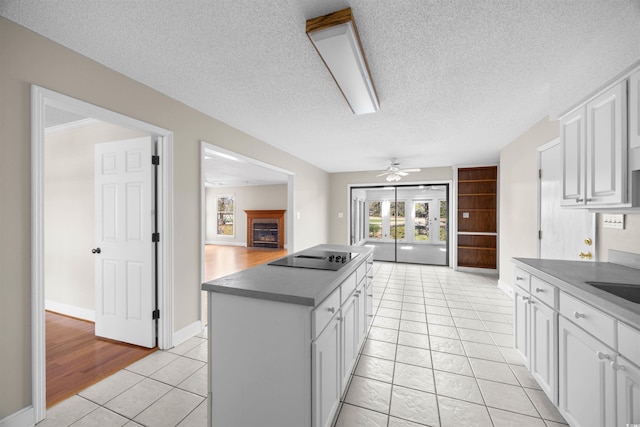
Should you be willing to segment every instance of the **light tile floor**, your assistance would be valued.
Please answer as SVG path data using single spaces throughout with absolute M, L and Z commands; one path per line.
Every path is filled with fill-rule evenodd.
M 539 388 L 512 347 L 512 301 L 497 288 L 495 277 L 453 271 L 449 268 L 376 262 L 374 266 L 374 316 L 372 326 L 340 408 L 335 427 L 368 426 L 402 427 L 421 426 L 482 426 L 557 427 L 565 424 L 564 420 Z M 163 426 L 197 427 L 206 425 L 207 357 L 207 338 L 206 332 L 169 351 L 158 351 L 48 410 L 46 419 L 38 427 L 94 426 Z
M 453 271 L 449 268 L 376 262 L 374 266 L 374 316 L 372 325 L 347 391 L 343 399 L 335 427 L 367 426 L 401 427 L 420 426 L 484 426 L 555 427 L 567 424 L 522 364 L 522 360 L 513 347 L 513 302 L 497 286 L 497 278 L 491 276 Z

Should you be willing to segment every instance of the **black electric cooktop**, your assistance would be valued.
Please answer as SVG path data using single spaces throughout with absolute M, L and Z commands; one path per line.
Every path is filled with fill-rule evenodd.
M 328 270 L 338 271 L 352 260 L 358 256 L 358 253 L 351 252 L 311 250 L 296 254 L 291 255 L 269 263 L 268 265 L 301 268 Z

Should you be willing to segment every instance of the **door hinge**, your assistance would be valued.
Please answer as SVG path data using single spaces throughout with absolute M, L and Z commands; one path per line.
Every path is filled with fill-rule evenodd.
M 160 164 L 160 157 L 157 155 L 152 155 L 152 165 L 156 165 L 156 166 Z
M 543 178 L 542 177 L 542 169 L 539 169 L 539 179 Z
M 539 230 L 538 235 L 538 239 L 542 239 L 542 230 Z
M 160 311 L 161 310 L 157 309 L 152 312 L 152 320 L 156 320 L 160 318 Z
M 154 233 L 152 233 L 152 242 L 155 243 L 160 241 L 160 233 L 156 232 Z

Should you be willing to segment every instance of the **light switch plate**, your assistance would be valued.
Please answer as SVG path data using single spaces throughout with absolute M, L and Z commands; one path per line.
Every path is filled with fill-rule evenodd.
M 624 214 L 603 214 L 603 228 L 624 229 Z

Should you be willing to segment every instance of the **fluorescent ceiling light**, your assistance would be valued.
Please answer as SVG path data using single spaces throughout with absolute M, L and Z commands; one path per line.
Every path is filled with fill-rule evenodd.
M 327 67 L 353 112 L 357 115 L 376 112 L 380 109 L 376 93 L 362 48 L 356 26 L 352 16 L 351 9 L 347 8 L 324 16 L 308 20 L 306 24 L 306 31 L 308 36 Z

